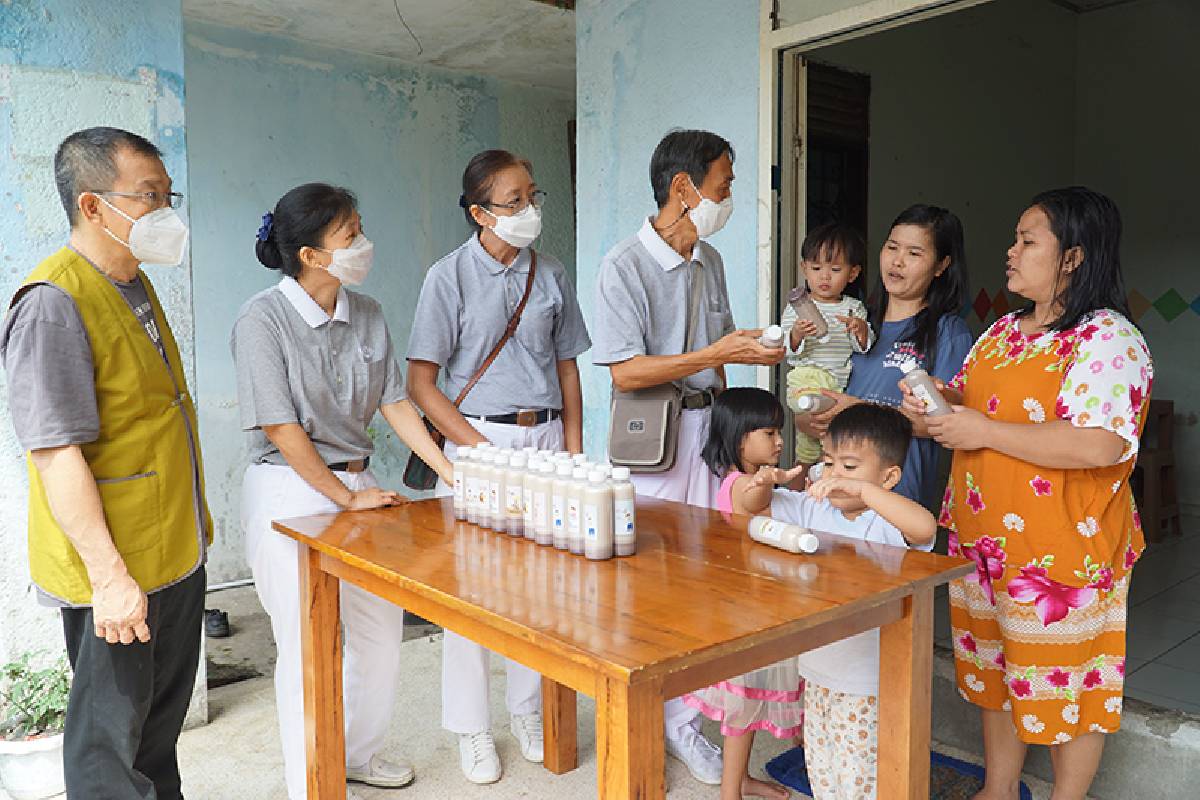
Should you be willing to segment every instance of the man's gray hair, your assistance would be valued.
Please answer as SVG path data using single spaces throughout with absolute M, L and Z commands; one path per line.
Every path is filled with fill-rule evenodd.
M 72 228 L 76 225 L 79 216 L 77 198 L 81 192 L 110 190 L 117 177 L 115 158 L 119 148 L 125 147 L 143 155 L 161 157 L 162 153 L 153 143 L 138 134 L 111 127 L 93 127 L 72 133 L 59 145 L 54 158 L 55 181 L 62 204 Z

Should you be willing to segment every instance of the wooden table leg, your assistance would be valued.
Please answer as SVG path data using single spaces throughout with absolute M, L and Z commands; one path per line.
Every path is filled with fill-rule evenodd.
M 665 796 L 665 748 L 662 686 L 659 680 L 630 685 L 611 679 L 600 678 L 597 683 L 596 704 L 596 744 L 598 768 L 598 797 L 602 800 L 663 800 Z
M 346 771 L 342 691 L 342 654 L 339 618 L 339 580 L 321 569 L 317 551 L 301 546 L 299 559 L 302 656 L 305 667 L 303 684 L 307 765 L 307 787 L 309 800 L 344 800 L 346 792 Z
M 878 767 L 878 797 L 914 800 L 927 800 L 929 796 L 932 662 L 933 654 L 933 588 L 919 590 L 904 601 L 904 614 L 900 619 L 881 628 L 880 637 L 880 677 Z
M 577 753 L 577 700 L 575 691 L 548 678 L 542 677 L 542 687 L 544 734 L 544 767 L 554 774 L 563 774 L 576 768 L 578 764 Z

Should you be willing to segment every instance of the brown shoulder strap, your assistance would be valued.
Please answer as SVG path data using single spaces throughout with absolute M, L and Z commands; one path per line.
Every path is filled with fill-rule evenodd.
M 537 266 L 537 258 L 536 251 L 530 249 L 531 262 L 523 296 L 510 319 L 502 337 L 493 348 L 480 366 L 460 392 L 454 402 L 455 408 L 459 407 L 469 393 L 482 377 L 498 356 L 507 342 L 514 334 L 532 290 Z

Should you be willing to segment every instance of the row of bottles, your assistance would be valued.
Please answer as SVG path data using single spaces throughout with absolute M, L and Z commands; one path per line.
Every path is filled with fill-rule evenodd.
M 459 447 L 454 460 L 454 511 L 457 519 L 497 531 L 598 560 L 636 553 L 635 493 L 628 468 L 588 463 L 586 456 L 527 448 L 520 450 L 500 449 L 487 442 L 474 447 Z

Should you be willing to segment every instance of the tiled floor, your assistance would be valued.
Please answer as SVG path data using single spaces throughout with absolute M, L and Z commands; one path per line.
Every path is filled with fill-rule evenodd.
M 1165 707 L 1200 714 L 1200 518 L 1184 518 L 1183 537 L 1170 537 L 1163 542 L 1150 545 L 1134 570 L 1131 586 L 1127 646 L 1127 671 L 1126 694 L 1131 697 Z M 935 642 L 944 647 L 951 647 L 946 591 L 943 587 L 938 593 L 935 609 Z

